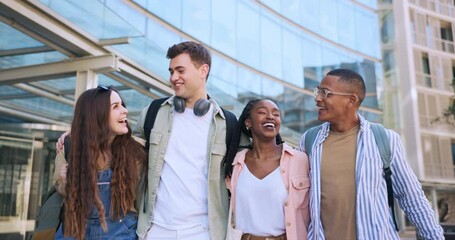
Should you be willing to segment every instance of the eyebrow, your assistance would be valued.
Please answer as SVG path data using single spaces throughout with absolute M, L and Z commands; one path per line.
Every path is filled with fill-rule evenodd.
M 174 68 L 176 69 L 174 70 L 181 70 L 186 68 L 183 66 L 178 66 Z M 173 69 L 172 68 L 168 68 L 169 71 L 173 71 Z
M 259 107 L 255 110 L 263 109 L 267 109 L 267 107 L 263 106 Z M 280 109 L 278 108 L 273 108 L 272 110 L 280 111 Z

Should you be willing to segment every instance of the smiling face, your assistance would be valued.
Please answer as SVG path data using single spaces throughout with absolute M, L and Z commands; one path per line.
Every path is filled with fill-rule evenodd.
M 245 125 L 250 129 L 253 139 L 257 138 L 270 139 L 274 139 L 279 133 L 281 122 L 280 111 L 277 105 L 273 102 L 269 100 L 261 100 L 255 104 L 251 109 L 249 116 L 249 118 L 245 119 Z
M 128 133 L 127 122 L 127 116 L 128 110 L 123 106 L 123 102 L 118 93 L 114 91 L 111 91 L 110 100 L 109 124 L 110 131 L 112 135 L 112 136 L 123 135 Z
M 170 76 L 170 81 L 175 92 L 175 95 L 185 99 L 187 107 L 192 107 L 198 99 L 206 97 L 206 79 L 208 72 L 209 68 L 207 64 L 204 64 L 200 66 L 195 65 L 191 59 L 189 53 L 183 53 L 175 57 L 170 60 L 169 68 Z
M 352 117 L 356 118 L 356 108 L 354 104 L 357 102 L 357 98 L 355 94 L 348 95 L 344 95 L 330 94 L 325 98 L 323 94 L 319 94 L 315 99 L 318 110 L 318 120 L 321 121 L 329 122 L 336 125 L 336 124 L 351 120 Z M 333 92 L 345 93 L 349 93 L 348 89 L 343 82 L 338 81 L 339 77 L 338 76 L 326 75 L 323 79 L 320 84 L 319 89 L 325 89 L 329 90 Z

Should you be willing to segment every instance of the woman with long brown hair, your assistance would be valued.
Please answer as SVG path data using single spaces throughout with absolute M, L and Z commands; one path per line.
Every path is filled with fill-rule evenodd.
M 146 162 L 146 156 L 143 146 L 133 139 L 127 120 L 127 110 L 123 101 L 117 91 L 111 87 L 100 86 L 86 91 L 77 99 L 71 130 L 71 139 L 67 162 L 62 151 L 57 154 L 55 175 L 57 191 L 64 195 L 64 215 L 63 222 L 56 234 L 56 239 L 136 239 L 137 214 L 134 207 L 140 172 Z

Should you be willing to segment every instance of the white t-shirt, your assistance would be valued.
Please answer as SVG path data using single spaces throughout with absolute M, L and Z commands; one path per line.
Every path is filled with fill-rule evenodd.
M 287 198 L 288 194 L 282 179 L 279 167 L 272 172 L 263 179 L 259 179 L 250 172 L 246 164 L 243 164 L 243 169 L 240 173 L 236 189 L 235 214 L 235 222 L 236 228 L 244 232 L 259 236 L 278 236 L 282 234 L 286 231 L 285 226 L 284 205 Z
M 154 223 L 169 229 L 184 229 L 200 225 L 208 228 L 208 161 L 207 157 L 208 139 L 209 131 L 213 115 L 213 106 L 204 116 L 199 117 L 193 114 L 193 109 L 186 108 L 183 113 L 174 112 L 172 130 L 164 158 L 164 163 L 157 194 L 156 205 L 154 211 Z

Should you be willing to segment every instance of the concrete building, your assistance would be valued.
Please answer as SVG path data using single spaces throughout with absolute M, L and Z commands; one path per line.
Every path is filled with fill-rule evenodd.
M 454 174 L 455 154 L 455 128 L 453 115 L 445 118 L 444 113 L 450 107 L 454 107 L 455 74 L 455 52 L 453 39 L 455 22 L 455 4 L 453 0 L 406 0 L 404 1 L 379 1 L 379 12 L 381 20 L 381 35 L 383 55 L 384 85 L 384 123 L 399 132 L 405 141 L 406 154 L 414 170 L 424 187 L 427 196 L 437 211 L 440 222 L 444 226 L 455 225 L 455 178 Z M 401 218 L 406 231 L 413 231 L 412 227 L 405 218 Z

